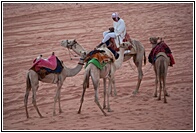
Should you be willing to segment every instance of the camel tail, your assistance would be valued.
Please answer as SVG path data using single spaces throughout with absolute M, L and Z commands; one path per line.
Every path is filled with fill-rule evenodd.
M 84 78 L 83 87 L 84 88 L 89 88 L 89 81 L 90 73 L 90 69 L 86 69 Z
M 144 65 L 146 65 L 146 58 L 145 49 L 144 52 Z
M 29 72 L 27 73 L 26 82 L 26 90 L 29 90 L 30 92 L 31 88 L 31 84 L 29 76 Z
M 164 70 L 166 69 L 164 63 L 165 63 L 163 59 L 160 63 L 160 77 L 163 78 L 165 74 L 166 71 Z

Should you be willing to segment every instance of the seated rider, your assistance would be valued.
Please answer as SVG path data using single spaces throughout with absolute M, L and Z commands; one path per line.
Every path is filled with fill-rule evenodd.
M 103 37 L 104 37 L 102 41 L 97 47 L 99 47 L 105 43 L 106 43 L 107 46 L 109 46 L 109 42 L 110 38 L 114 38 L 115 39 L 116 47 L 119 48 L 119 46 L 123 41 L 124 37 L 125 39 L 126 32 L 126 28 L 124 20 L 121 18 L 119 16 L 117 12 L 113 13 L 112 14 L 112 18 L 114 22 L 113 23 L 113 27 L 108 29 L 110 30 L 108 31 L 103 32 Z M 108 47 L 114 55 L 116 59 L 117 57 L 118 59 L 119 54 L 113 49 L 114 48 Z

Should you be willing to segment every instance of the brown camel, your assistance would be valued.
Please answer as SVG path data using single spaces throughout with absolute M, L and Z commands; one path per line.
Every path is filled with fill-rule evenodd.
M 159 82 L 159 95 L 158 100 L 161 100 L 161 92 L 163 88 L 164 99 L 164 103 L 167 103 L 166 96 L 169 96 L 168 92 L 167 94 L 166 85 L 166 80 L 168 68 L 170 61 L 169 57 L 164 52 L 160 52 L 156 55 L 156 59 L 154 65 L 153 63 L 156 78 L 155 79 L 155 83 L 156 87 L 155 88 L 154 97 L 157 97 L 157 92 L 158 84 Z M 152 49 L 153 48 L 157 45 L 157 40 L 160 38 L 157 38 L 153 37 L 155 38 L 150 38 L 150 41 L 152 45 Z
M 57 100 L 58 100 L 59 108 L 59 113 L 63 112 L 62 111 L 60 104 L 60 98 L 61 88 L 66 77 L 70 77 L 74 76 L 80 72 L 83 67 L 84 59 L 86 56 L 86 52 L 82 51 L 81 52 L 81 57 L 78 64 L 75 68 L 68 68 L 64 66 L 64 67 L 60 74 L 58 74 L 52 73 L 45 76 L 45 78 L 39 80 L 38 74 L 33 70 L 30 69 L 27 74 L 26 83 L 26 92 L 24 100 L 25 109 L 26 113 L 26 117 L 29 118 L 28 110 L 27 108 L 29 92 L 31 91 L 31 87 L 32 89 L 32 102 L 36 110 L 40 117 L 43 117 L 40 112 L 37 106 L 36 99 L 36 92 L 38 89 L 39 85 L 39 81 L 47 83 L 56 84 L 57 84 L 57 89 L 56 94 L 54 98 L 54 102 L 53 115 L 55 115 L 55 108 Z M 40 56 L 39 58 L 41 58 Z

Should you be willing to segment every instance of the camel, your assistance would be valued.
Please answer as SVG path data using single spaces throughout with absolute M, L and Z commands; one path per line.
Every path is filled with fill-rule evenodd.
M 89 77 L 91 77 L 93 84 L 95 92 L 95 102 L 98 106 L 104 115 L 106 116 L 106 114 L 104 110 L 103 110 L 106 106 L 105 104 L 106 90 L 106 80 L 108 77 L 109 81 L 109 85 L 107 95 L 107 105 L 108 112 L 110 112 L 112 111 L 110 107 L 109 100 L 109 96 L 111 88 L 111 78 L 114 75 L 112 66 L 113 62 L 109 62 L 104 66 L 102 70 L 98 69 L 95 65 L 91 63 L 86 67 L 84 76 L 83 87 L 83 91 L 81 99 L 81 103 L 78 112 L 79 115 L 81 112 L 82 105 L 84 100 L 84 95 L 87 87 L 88 89 L 89 85 Z M 98 95 L 99 79 L 102 78 L 103 78 L 104 84 L 104 103 L 103 108 L 102 110 L 102 108 L 99 102 Z M 117 63 L 117 61 L 119 66 L 122 65 L 123 60 L 124 58 L 124 54 L 125 48 L 128 48 L 129 44 L 124 44 L 124 43 L 120 45 L 120 55 L 118 59 L 114 61 Z M 105 47 L 100 49 L 105 50 L 109 52 L 110 50 Z M 111 52 L 109 53 L 112 55 L 114 55 Z
M 46 76 L 45 78 L 41 79 L 39 79 L 38 75 L 34 70 L 30 69 L 27 74 L 26 81 L 26 91 L 24 99 L 25 110 L 26 112 L 26 117 L 29 118 L 28 110 L 27 108 L 29 92 L 31 91 L 31 87 L 32 89 L 32 102 L 37 112 L 41 118 L 43 117 L 40 112 L 37 106 L 36 99 L 36 91 L 38 90 L 39 84 L 39 80 L 42 82 L 53 84 L 57 84 L 57 89 L 56 94 L 54 98 L 54 102 L 53 115 L 55 115 L 56 114 L 55 109 L 56 103 L 58 99 L 59 109 L 59 113 L 62 113 L 62 111 L 60 103 L 60 98 L 61 88 L 66 77 L 72 77 L 76 75 L 80 72 L 83 67 L 84 59 L 86 57 L 86 53 L 85 51 L 81 51 L 81 57 L 78 64 L 75 68 L 67 68 L 65 65 L 64 67 L 60 74 L 51 73 L 47 75 Z M 41 58 L 40 56 L 39 58 Z
M 131 42 L 127 42 L 125 43 L 129 43 L 135 48 L 131 48 L 133 49 L 128 53 L 125 53 L 124 56 L 123 62 L 127 61 L 128 60 L 132 57 L 133 57 L 133 59 L 134 63 L 137 68 L 138 72 L 138 80 L 136 88 L 133 92 L 133 94 L 137 94 L 139 92 L 139 88 L 143 77 L 142 64 L 143 56 L 144 58 L 144 65 L 146 64 L 146 60 L 145 49 L 143 45 L 138 41 L 133 39 L 130 39 Z M 75 39 L 73 40 L 64 40 L 61 42 L 61 46 L 65 47 L 69 49 L 72 49 L 76 54 L 80 55 L 80 51 L 84 51 L 89 52 L 87 51 L 79 44 L 78 44 L 76 40 Z M 114 89 L 114 95 L 116 95 L 115 79 L 114 81 L 114 79 L 112 80 L 113 84 L 112 85 Z M 116 62 L 114 68 L 116 68 L 117 69 L 113 71 L 115 71 L 120 68 Z
M 157 92 L 158 84 L 159 82 L 159 95 L 158 100 L 161 100 L 161 92 L 163 87 L 164 101 L 164 103 L 167 103 L 166 96 L 169 96 L 168 92 L 167 94 L 166 85 L 166 80 L 168 68 L 170 61 L 169 57 L 167 56 L 165 52 L 160 52 L 156 55 L 156 59 L 154 64 L 153 65 L 155 73 L 156 78 L 155 79 L 155 83 L 156 87 L 155 88 L 154 97 L 157 97 Z M 152 40 L 153 38 L 150 38 L 150 41 L 152 45 L 152 49 L 153 48 L 157 45 L 157 40 L 160 38 L 154 38 L 154 41 Z M 162 39 L 161 40 L 162 42 Z

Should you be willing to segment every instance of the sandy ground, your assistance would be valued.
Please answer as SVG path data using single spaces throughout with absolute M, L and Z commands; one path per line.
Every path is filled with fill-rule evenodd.
M 3 130 L 192 130 L 193 128 L 193 5 L 190 3 L 169 3 L 122 3 L 92 4 L 82 3 L 78 4 L 70 3 L 48 3 L 38 4 L 34 3 L 24 4 L 18 4 L 4 3 L 3 6 Z M 136 86 L 137 80 L 137 73 L 134 71 L 136 67 L 131 68 L 128 61 L 123 63 L 122 68 L 116 72 L 116 76 L 117 96 L 110 98 L 111 107 L 114 112 L 106 113 L 109 115 L 105 117 L 94 102 L 94 90 L 91 81 L 90 86 L 87 90 L 81 114 L 76 114 L 80 103 L 80 99 L 82 92 L 82 87 L 84 68 L 74 77 L 67 78 L 64 83 L 62 90 L 61 101 L 63 113 L 52 116 L 54 98 L 56 85 L 51 84 L 41 83 L 37 93 L 37 104 L 44 118 L 39 117 L 31 102 L 32 100 L 32 93 L 30 93 L 28 106 L 30 118 L 26 119 L 24 104 L 23 100 L 24 98 L 26 83 L 26 73 L 31 66 L 34 58 L 41 54 L 46 58 L 54 51 L 57 56 L 62 60 L 66 66 L 72 68 L 77 65 L 78 60 L 70 60 L 68 50 L 60 46 L 61 41 L 67 39 L 76 39 L 86 50 L 91 50 L 102 41 L 102 32 L 112 26 L 111 12 L 119 12 L 121 18 L 125 20 L 128 32 L 132 38 L 139 40 L 145 47 L 147 57 L 151 49 L 148 38 L 152 36 L 161 36 L 172 50 L 176 63 L 173 67 L 169 67 L 167 81 L 167 89 L 171 96 L 167 98 L 168 103 L 164 105 L 163 100 L 159 101 L 153 97 L 155 85 L 154 81 L 155 77 L 153 69 L 149 62 L 143 67 L 144 75 L 139 94 L 133 97 L 132 93 Z M 102 79 L 99 92 L 101 106 L 103 101 L 103 83 Z

